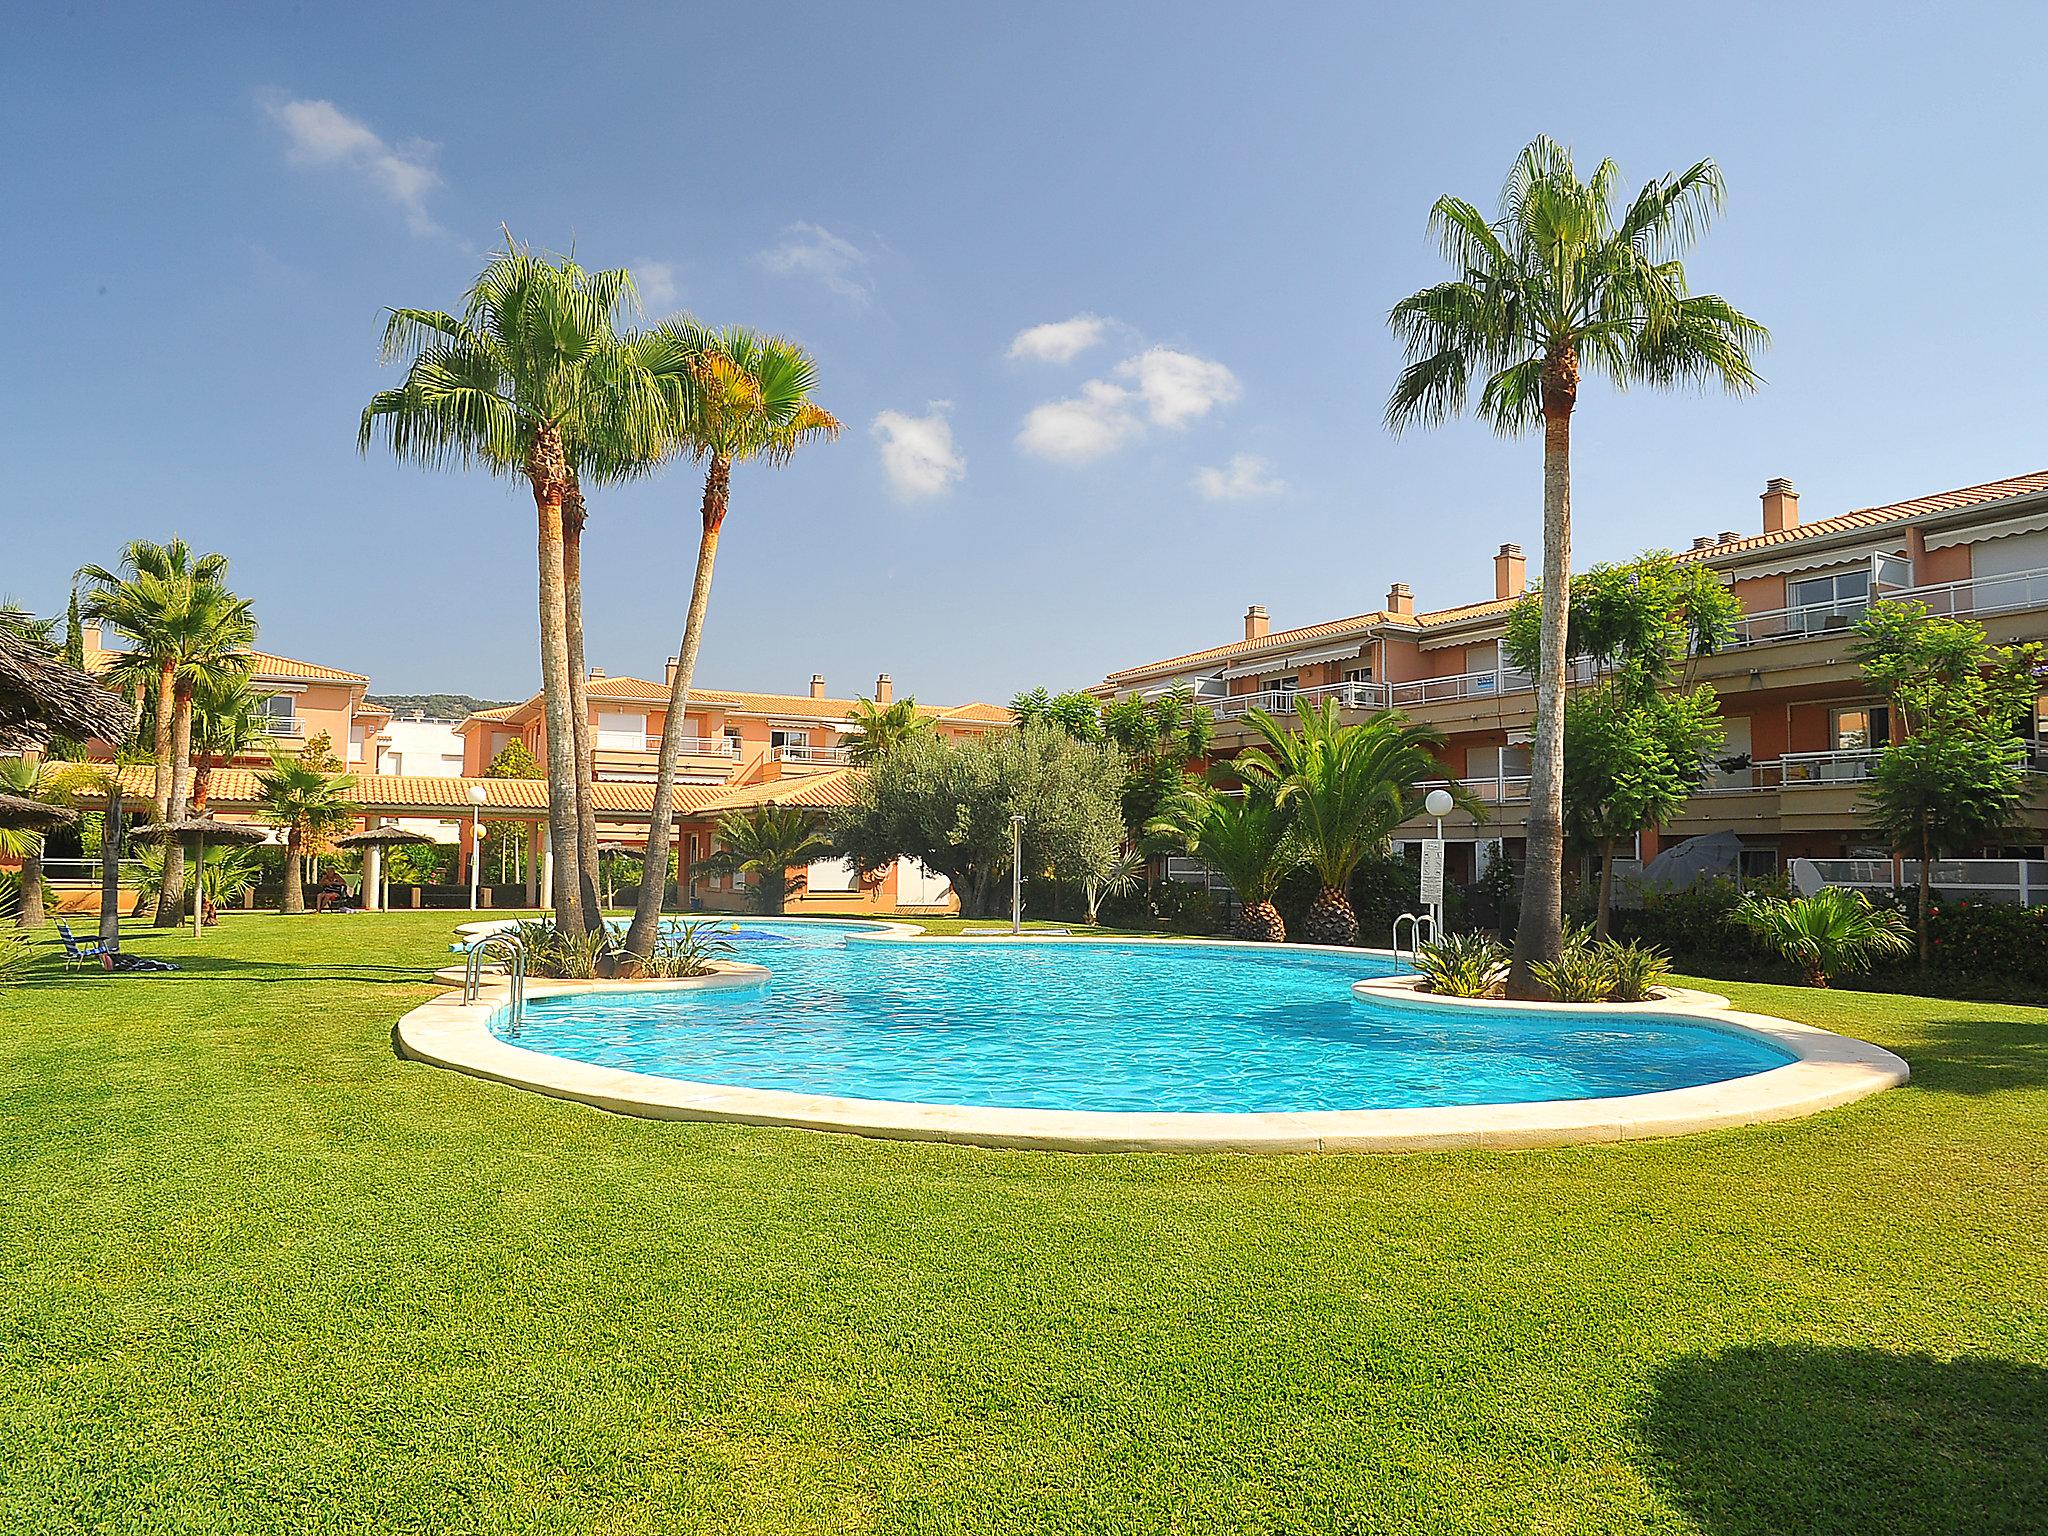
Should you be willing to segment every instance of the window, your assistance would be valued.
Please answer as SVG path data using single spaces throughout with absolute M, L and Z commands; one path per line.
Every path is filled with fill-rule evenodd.
M 811 737 L 809 731 L 793 729 L 772 729 L 771 734 L 771 748 L 776 756 L 802 760 L 809 756 Z
M 1298 673 L 1267 678 L 1264 682 L 1263 691 L 1272 697 L 1272 702 L 1283 709 L 1298 689 L 1299 681 Z
M 807 865 L 806 891 L 811 895 L 851 893 L 857 887 L 857 874 L 852 859 L 843 858 L 816 860 Z
M 722 735 L 727 747 L 728 755 L 738 756 L 742 748 L 742 740 L 740 732 L 735 728 L 727 727 L 722 730 Z
M 1372 669 L 1368 666 L 1347 668 L 1344 672 L 1343 679 L 1346 686 L 1344 700 L 1346 707 L 1358 708 L 1369 707 L 1367 691 L 1372 681 Z
M 600 712 L 597 718 L 596 747 L 601 750 L 614 750 L 643 751 L 647 749 L 647 716 L 643 714 Z
M 287 693 L 264 696 L 258 702 L 261 715 L 270 734 L 276 736 L 295 736 L 299 734 L 299 727 L 296 719 L 295 698 Z
M 1861 751 L 1884 747 L 1890 743 L 1889 712 L 1885 706 L 1860 706 L 1832 710 L 1832 729 L 1833 749 L 1837 751 Z
M 1852 624 L 1867 605 L 1871 587 L 1871 571 L 1865 567 L 1792 581 L 1789 586 L 1790 607 L 1795 610 L 1792 627 L 1810 632 L 1846 628 Z

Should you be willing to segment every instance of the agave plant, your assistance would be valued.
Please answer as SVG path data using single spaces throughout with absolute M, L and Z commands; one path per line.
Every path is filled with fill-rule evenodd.
M 1864 969 L 1878 956 L 1905 953 L 1910 947 L 1910 929 L 1899 912 L 1874 906 L 1862 893 L 1825 885 L 1811 895 L 1788 900 L 1745 895 L 1731 919 L 1749 930 L 1757 939 L 1800 967 L 1807 984 L 1826 989 L 1835 977 Z
M 1301 861 L 1289 813 L 1256 786 L 1234 796 L 1205 785 L 1187 788 L 1169 800 L 1147 828 L 1148 835 L 1171 840 L 1199 858 L 1228 882 L 1241 904 L 1234 930 L 1238 938 L 1263 942 L 1283 942 L 1287 931 L 1273 898 L 1284 876 Z

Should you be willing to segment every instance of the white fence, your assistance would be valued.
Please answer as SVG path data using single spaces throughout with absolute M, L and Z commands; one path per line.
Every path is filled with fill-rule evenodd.
M 1932 888 L 1938 896 L 2005 902 L 2026 906 L 2048 902 L 2048 860 L 1996 859 L 1949 859 L 1932 861 Z M 1861 890 L 1917 891 L 1920 871 L 1919 860 L 1861 859 L 1793 859 L 1790 864 L 1791 881 L 1800 895 L 1807 895 L 1827 884 Z

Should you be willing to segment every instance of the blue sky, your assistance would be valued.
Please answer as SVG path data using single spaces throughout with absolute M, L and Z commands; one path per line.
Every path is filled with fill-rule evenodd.
M 1619 162 L 1629 185 L 1711 154 L 1727 175 L 1730 208 L 1690 263 L 1696 287 L 1722 292 L 1773 329 L 1764 391 L 1746 400 L 1588 390 L 1574 443 L 1581 562 L 1755 523 L 1766 477 L 1793 477 L 1807 518 L 2048 466 L 2048 230 L 2036 184 L 2048 143 L 2037 83 L 2048 23 L 2026 8 L 1458 6 L 528 6 L 78 7 L 16 29 L 0 65 L 14 131 L 5 179 L 9 363 L 0 376 L 11 483 L 0 594 L 51 611 L 77 565 L 171 532 L 229 553 L 270 648 L 369 672 L 381 688 L 521 696 L 535 680 L 531 503 L 503 481 L 414 470 L 354 450 L 383 305 L 453 306 L 498 231 L 641 272 L 650 307 L 784 331 L 812 348 L 845 437 L 783 469 L 738 472 L 700 677 L 709 685 L 867 692 L 879 670 L 933 703 L 1093 681 L 1109 668 L 1232 638 L 1252 601 L 1283 627 L 1373 608 L 1393 579 L 1433 606 L 1489 595 L 1494 548 L 1539 538 L 1539 446 L 1466 424 L 1392 439 L 1379 423 L 1398 360 L 1384 312 L 1440 272 L 1423 219 L 1445 190 L 1490 204 L 1514 151 L 1539 131 Z M 613 672 L 660 673 L 686 603 L 698 486 L 688 466 L 596 500 L 589 547 L 590 659 Z

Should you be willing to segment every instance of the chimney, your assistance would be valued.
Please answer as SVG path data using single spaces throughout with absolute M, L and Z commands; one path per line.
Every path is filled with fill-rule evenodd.
M 1266 608 L 1261 605 L 1251 605 L 1246 611 L 1244 619 L 1244 638 L 1248 641 L 1266 638 L 1270 632 L 1270 621 Z
M 1723 530 L 1718 537 L 1718 543 L 1725 544 L 1738 541 L 1741 536 L 1737 532 L 1730 530 Z
M 1395 583 L 1390 586 L 1386 601 L 1386 611 L 1392 615 L 1412 616 L 1414 612 L 1414 598 L 1411 587 L 1406 583 Z
M 665 683 L 672 687 L 676 670 L 680 661 L 676 656 L 672 656 L 667 659 L 665 671 Z
M 825 697 L 825 679 L 823 674 L 814 673 L 810 680 L 810 698 L 819 699 Z
M 893 701 L 893 687 L 892 680 L 889 674 L 879 674 L 876 682 L 874 699 L 876 703 L 885 705 Z
M 81 648 L 88 653 L 104 649 L 101 626 L 95 621 L 83 621 L 80 625 Z
M 1715 536 L 1711 535 L 1696 536 L 1692 541 L 1691 548 L 1696 551 L 1713 547 L 1718 542 Z
M 604 668 L 593 666 L 588 669 L 588 680 L 597 680 L 606 678 L 608 675 Z
M 1520 544 L 1504 543 L 1494 558 L 1496 599 L 1505 599 L 1522 596 L 1526 589 L 1526 563 Z
M 1797 528 L 1799 524 L 1798 493 L 1789 479 L 1778 477 L 1769 480 L 1762 496 L 1762 527 L 1765 534 L 1782 532 Z

